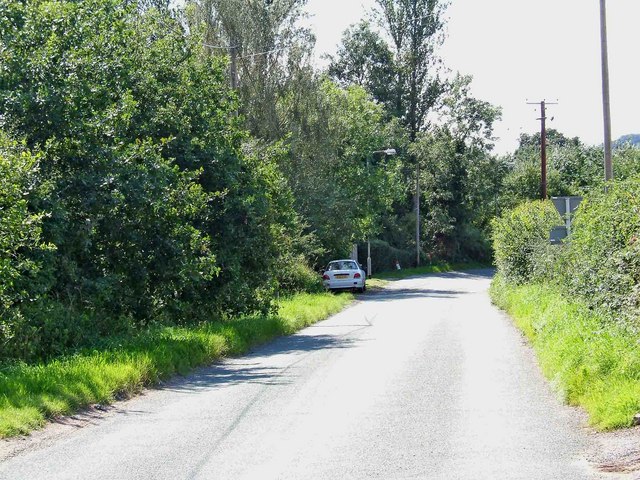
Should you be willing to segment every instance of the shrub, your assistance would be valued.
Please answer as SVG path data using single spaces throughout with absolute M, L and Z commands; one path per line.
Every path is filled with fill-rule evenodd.
M 314 293 L 321 292 L 323 287 L 320 275 L 308 266 L 304 257 L 301 255 L 290 259 L 284 259 L 281 265 L 276 266 L 277 271 L 276 273 L 278 282 L 281 290 L 287 293 L 299 293 L 303 292 Z
M 0 359 L 6 348 L 10 347 L 23 319 L 15 309 L 15 304 L 31 301 L 37 294 L 38 285 L 31 277 L 39 271 L 41 265 L 33 259 L 35 253 L 53 248 L 41 242 L 41 225 L 44 214 L 30 212 L 28 207 L 29 197 L 36 184 L 37 158 L 21 145 L 0 134 Z
M 500 217 L 494 220 L 492 226 L 492 233 L 496 264 L 499 270 L 507 280 L 520 284 L 525 283 L 531 279 L 534 271 L 534 265 L 535 252 L 548 243 L 550 231 L 552 227 L 561 223 L 561 219 L 551 202 L 534 201 L 524 203 L 513 209 L 506 212 Z
M 606 192 L 595 192 L 585 198 L 577 214 L 573 227 L 571 241 L 566 252 L 568 268 L 563 269 L 562 280 L 572 292 L 583 297 L 589 305 L 611 313 L 636 312 L 638 307 L 638 288 L 640 284 L 640 195 L 640 178 L 611 183 Z

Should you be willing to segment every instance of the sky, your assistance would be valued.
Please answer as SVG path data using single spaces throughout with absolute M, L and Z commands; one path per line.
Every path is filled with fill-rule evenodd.
M 527 105 L 527 102 L 559 102 L 547 108 L 548 128 L 556 129 L 568 136 L 578 136 L 585 144 L 603 144 L 602 84 L 600 46 L 599 0 L 452 0 L 448 10 L 447 39 L 439 52 L 447 68 L 474 76 L 472 93 L 476 97 L 503 108 L 502 120 L 495 125 L 495 135 L 500 138 L 495 147 L 498 154 L 515 150 L 520 133 L 534 133 L 540 130 L 539 105 Z M 607 5 L 612 133 L 613 139 L 632 133 L 640 133 L 640 0 L 608 0 Z M 335 53 L 343 31 L 351 24 L 358 22 L 373 6 L 374 0 L 309 0 L 307 7 L 310 17 L 309 21 L 317 37 L 316 52 L 319 64 L 323 64 L 321 55 Z

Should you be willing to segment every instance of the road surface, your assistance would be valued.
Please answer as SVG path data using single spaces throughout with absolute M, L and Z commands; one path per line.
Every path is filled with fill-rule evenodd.
M 0 479 L 41 479 L 417 479 L 599 479 L 584 458 L 590 441 L 577 410 L 562 405 L 540 374 L 533 355 L 509 320 L 491 305 L 487 294 L 491 270 L 438 275 L 395 281 L 385 291 L 364 296 L 350 308 L 291 337 L 282 338 L 243 357 L 224 361 L 121 404 L 110 412 L 92 419 L 83 428 L 68 427 L 49 439 L 46 432 L 24 442 L 18 453 L 0 463 Z

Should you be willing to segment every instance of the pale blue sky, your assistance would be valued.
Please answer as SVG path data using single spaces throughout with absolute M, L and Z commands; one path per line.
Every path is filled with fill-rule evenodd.
M 539 129 L 538 112 L 525 101 L 559 100 L 560 105 L 549 107 L 548 116 L 556 119 L 548 125 L 570 136 L 578 136 L 589 144 L 602 144 L 602 121 L 599 10 L 599 0 L 453 0 L 448 12 L 448 38 L 440 54 L 449 68 L 474 76 L 474 95 L 503 107 L 503 121 L 496 126 L 496 135 L 502 137 L 497 146 L 500 153 L 514 149 L 520 132 L 531 133 Z M 612 121 L 613 138 L 629 133 L 640 133 L 640 0 L 608 0 L 608 17 Z M 334 52 L 344 29 L 361 18 L 374 4 L 373 0 L 309 0 L 307 9 L 311 15 L 310 21 L 317 36 L 317 55 Z

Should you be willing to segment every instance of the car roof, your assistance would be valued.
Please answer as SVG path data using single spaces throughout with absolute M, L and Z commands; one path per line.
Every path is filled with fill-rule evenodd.
M 341 262 L 348 261 L 352 261 L 357 263 L 357 261 L 352 259 L 336 259 L 338 260 L 333 260 L 328 263 Z

